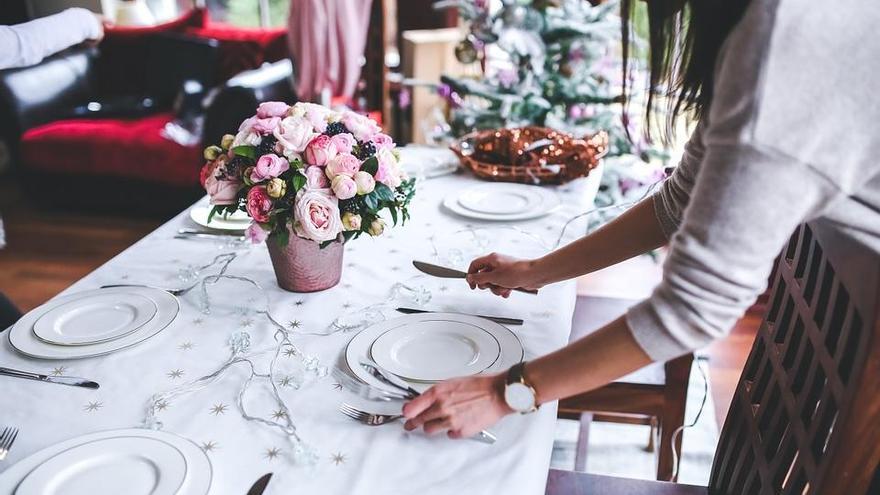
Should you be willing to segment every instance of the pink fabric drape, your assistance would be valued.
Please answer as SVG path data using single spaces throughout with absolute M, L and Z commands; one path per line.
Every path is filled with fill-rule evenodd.
M 288 23 L 290 47 L 296 69 L 298 98 L 304 101 L 314 101 L 324 89 L 329 89 L 333 96 L 351 97 L 354 93 L 361 71 L 361 63 L 364 52 L 372 0 L 291 0 L 290 13 Z

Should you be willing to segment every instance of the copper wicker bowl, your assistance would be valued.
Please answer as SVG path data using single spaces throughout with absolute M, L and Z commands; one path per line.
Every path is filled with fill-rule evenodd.
M 486 180 L 535 184 L 562 184 L 578 178 L 587 176 L 607 151 L 608 137 L 607 132 L 601 131 L 586 139 L 577 139 L 565 133 L 542 127 L 518 128 L 478 131 L 464 136 L 450 147 L 458 155 L 464 166 L 473 171 L 475 175 Z

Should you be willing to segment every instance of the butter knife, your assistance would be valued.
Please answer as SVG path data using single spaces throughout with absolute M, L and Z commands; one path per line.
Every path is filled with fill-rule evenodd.
M 466 272 L 428 263 L 414 260 L 412 263 L 418 270 L 429 275 L 442 278 L 452 278 L 465 279 L 467 275 Z M 539 291 L 532 289 L 518 288 L 514 288 L 511 290 L 536 295 Z
M 5 376 L 28 379 L 32 380 L 65 385 L 74 386 L 92 389 L 99 389 L 99 383 L 79 377 L 53 376 L 1 367 L 0 368 L 0 375 Z
M 259 478 L 252 486 L 248 491 L 246 495 L 262 495 L 264 492 L 270 480 L 274 473 L 267 473 Z
M 525 320 L 514 318 L 479 315 L 472 315 L 492 321 L 500 324 L 513 325 L 523 325 Z M 395 310 L 401 313 L 408 314 L 435 313 L 435 311 L 424 310 L 420 309 L 401 307 L 399 307 Z

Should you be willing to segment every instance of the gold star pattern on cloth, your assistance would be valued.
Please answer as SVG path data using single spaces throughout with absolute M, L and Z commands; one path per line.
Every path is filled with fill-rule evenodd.
M 225 413 L 228 407 L 227 405 L 222 403 L 219 403 L 214 405 L 214 406 L 210 408 L 210 413 L 216 416 Z
M 288 324 L 287 326 L 292 330 L 297 329 L 301 327 L 301 322 L 297 320 L 291 320 Z
M 184 351 L 193 349 L 196 345 L 189 341 L 187 341 L 182 343 L 177 347 L 181 350 L 185 350 Z
M 338 466 L 345 463 L 346 461 L 346 456 L 343 454 L 339 452 L 335 453 L 331 456 L 331 462 Z
M 103 403 L 98 401 L 89 401 L 83 408 L 84 411 L 89 412 L 93 412 L 98 410 L 103 407 Z
M 243 328 L 248 328 L 252 326 L 253 324 L 253 320 L 248 318 L 249 319 L 245 319 L 240 322 L 239 326 Z
M 278 420 L 283 419 L 286 415 L 286 413 L 282 410 L 274 410 L 271 416 L 273 420 Z
M 218 444 L 216 442 L 212 441 L 207 441 L 209 442 L 204 442 L 199 446 L 201 447 L 203 451 L 208 452 L 214 451 L 218 448 Z
M 180 369 L 174 369 L 176 370 L 168 371 L 167 376 L 171 379 L 177 379 L 182 377 L 184 373 L 184 371 Z
M 162 411 L 168 408 L 170 404 L 164 400 L 161 400 L 157 402 L 155 406 L 157 411 Z
M 294 303 L 296 307 L 297 306 L 301 306 L 306 303 L 305 302 L 305 301 L 301 299 L 299 300 L 298 300 Z
M 285 356 L 288 357 L 296 356 L 297 352 L 294 347 L 288 347 L 283 351 Z
M 264 457 L 265 457 L 270 460 L 270 461 L 275 459 L 281 454 L 281 450 L 276 447 L 273 447 L 265 450 Z
M 336 390 L 343 390 L 343 385 L 339 383 L 333 383 L 332 385 L 335 391 Z
M 294 381 L 292 377 L 288 376 L 283 376 L 285 377 L 281 377 L 278 381 L 278 385 L 282 386 L 283 387 L 290 387 L 294 385 Z
M 204 324 L 204 319 L 199 317 L 192 320 L 192 323 L 195 325 L 201 325 L 203 322 Z
M 66 370 L 66 367 L 62 366 L 58 367 L 55 367 L 51 373 L 52 376 L 62 376 Z

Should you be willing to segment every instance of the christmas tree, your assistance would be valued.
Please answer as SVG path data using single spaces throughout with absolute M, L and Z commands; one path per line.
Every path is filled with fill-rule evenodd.
M 634 118 L 624 117 L 620 52 L 621 21 L 618 2 L 614 0 L 595 5 L 583 0 L 443 0 L 435 3 L 435 9 L 456 8 L 467 27 L 467 34 L 455 49 L 456 58 L 464 64 L 481 63 L 483 78 L 444 76 L 436 91 L 448 101 L 448 124 L 454 137 L 476 130 L 528 126 L 546 126 L 578 136 L 588 136 L 603 129 L 609 136 L 609 157 L 621 157 L 620 161 L 607 159 L 603 191 L 597 201 L 600 206 L 624 201 L 628 191 L 655 179 L 668 156 L 665 150 L 646 141 Z M 637 77 L 631 77 L 628 87 L 639 81 Z

